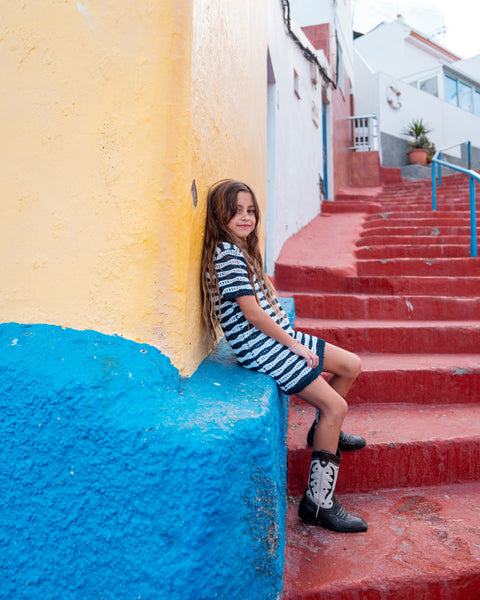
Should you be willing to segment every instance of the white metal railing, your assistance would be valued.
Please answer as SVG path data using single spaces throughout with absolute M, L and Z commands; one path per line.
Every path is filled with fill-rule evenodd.
M 378 151 L 377 119 L 376 114 L 372 114 L 370 115 L 348 117 L 352 124 L 352 145 L 349 149 L 356 151 Z

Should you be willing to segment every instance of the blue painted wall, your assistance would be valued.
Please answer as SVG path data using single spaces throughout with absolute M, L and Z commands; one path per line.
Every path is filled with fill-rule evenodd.
M 153 347 L 90 331 L 77 331 L 54 326 L 5 324 L 0 325 L 0 478 L 2 501 L 0 508 L 0 571 L 2 575 L 1 597 L 55 599 L 181 599 L 276 599 L 281 592 L 285 535 L 286 444 L 287 402 L 269 378 L 240 368 L 228 349 L 222 344 L 216 358 L 208 358 L 188 381 L 180 378 L 168 359 Z

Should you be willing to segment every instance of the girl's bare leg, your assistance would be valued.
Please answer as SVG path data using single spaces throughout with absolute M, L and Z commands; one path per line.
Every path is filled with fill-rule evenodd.
M 307 402 L 311 404 L 320 411 L 321 417 L 315 432 L 313 450 L 325 450 L 334 454 L 336 453 L 340 431 L 347 412 L 347 402 L 321 377 L 319 377 L 296 395 Z
M 357 355 L 330 344 L 326 343 L 325 347 L 323 371 L 333 373 L 328 382 L 330 386 L 344 398 L 345 398 L 352 384 L 361 370 L 361 360 Z
M 323 377 L 319 377 L 297 395 L 317 408 L 320 412 L 320 418 L 314 434 L 313 449 L 307 488 L 300 502 L 298 514 L 305 522 L 315 525 L 321 525 L 335 531 L 346 532 L 366 531 L 368 525 L 362 518 L 348 513 L 339 503 L 334 495 L 340 462 L 340 454 L 337 453 L 340 431 L 347 412 L 347 404 L 344 398 L 361 367 L 358 356 L 326 343 L 324 359 L 324 370 L 333 373 L 330 382 L 325 381 Z
M 316 407 L 320 412 L 320 418 L 316 428 L 313 443 L 313 451 L 326 450 L 334 454 L 337 450 L 339 434 L 347 412 L 347 404 L 344 399 L 351 385 L 361 370 L 361 362 L 359 356 L 330 344 L 326 343 L 325 348 L 323 370 L 333 374 L 327 383 L 321 376 L 296 395 Z

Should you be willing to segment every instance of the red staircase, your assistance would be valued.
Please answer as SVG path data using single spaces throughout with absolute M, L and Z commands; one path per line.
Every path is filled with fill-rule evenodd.
M 340 193 L 335 203 L 324 203 L 322 214 L 286 243 L 276 264 L 276 284 L 282 295 L 294 296 L 297 318 L 296 327 L 361 355 L 364 369 L 348 395 L 350 409 L 344 429 L 365 436 L 369 445 L 361 451 L 344 453 L 336 492 L 345 507 L 370 522 L 366 533 L 340 534 L 304 524 L 297 518 L 297 504 L 307 482 L 311 450 L 306 445 L 305 437 L 315 410 L 297 399 L 291 401 L 288 446 L 288 479 L 289 501 L 284 600 L 480 600 L 480 259 L 469 258 L 469 218 L 467 182 L 458 176 L 445 177 L 438 195 L 438 211 L 431 212 L 430 182 L 405 182 L 381 189 L 351 189 Z

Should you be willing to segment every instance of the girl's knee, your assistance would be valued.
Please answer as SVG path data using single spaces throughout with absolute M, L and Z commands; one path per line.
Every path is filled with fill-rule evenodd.
M 347 403 L 343 397 L 339 396 L 335 399 L 337 400 L 329 406 L 330 414 L 331 418 L 336 422 L 341 424 L 344 421 L 348 411 L 348 407 Z
M 351 354 L 351 358 L 349 366 L 350 375 L 354 378 L 356 378 L 359 374 L 361 372 L 362 366 L 361 360 L 359 356 L 355 354 Z
M 349 352 L 343 363 L 341 373 L 338 375 L 343 375 L 352 381 L 356 378 L 361 371 L 362 366 L 360 357 L 357 355 Z

